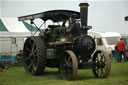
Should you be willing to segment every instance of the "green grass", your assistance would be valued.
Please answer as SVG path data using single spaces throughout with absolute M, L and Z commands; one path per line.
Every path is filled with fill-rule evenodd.
M 39 76 L 32 76 L 26 73 L 23 67 L 24 66 L 10 66 L 9 69 L 4 72 L 0 72 L 0 85 L 128 85 L 128 62 L 117 63 L 114 61 L 112 61 L 111 68 L 111 72 L 108 78 L 103 79 L 97 78 L 95 78 L 92 72 L 92 70 L 79 70 L 78 73 L 76 80 L 72 81 L 70 81 L 62 80 L 60 77 L 60 73 L 59 75 L 58 69 L 46 68 L 45 73 L 43 75 Z

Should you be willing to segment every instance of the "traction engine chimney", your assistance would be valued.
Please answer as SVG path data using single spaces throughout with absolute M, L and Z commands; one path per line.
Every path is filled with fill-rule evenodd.
M 88 15 L 88 8 L 89 4 L 87 3 L 80 3 L 79 7 L 80 5 L 80 12 L 81 24 L 81 28 L 86 30 L 86 34 L 87 34 L 88 26 L 87 28 Z

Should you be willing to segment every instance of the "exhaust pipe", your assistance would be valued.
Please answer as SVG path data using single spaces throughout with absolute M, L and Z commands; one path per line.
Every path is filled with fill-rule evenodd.
M 82 29 L 86 29 L 86 35 L 87 33 L 88 27 L 87 26 L 88 14 L 88 8 L 89 4 L 87 3 L 80 3 L 79 7 L 80 5 L 80 13 L 81 23 L 81 27 Z

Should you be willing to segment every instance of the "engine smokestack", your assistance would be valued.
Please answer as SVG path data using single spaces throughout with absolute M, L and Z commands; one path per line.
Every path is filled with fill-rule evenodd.
M 80 3 L 79 7 L 80 5 L 80 13 L 81 21 L 81 25 L 82 29 L 87 29 L 88 31 L 87 25 L 88 13 L 88 8 L 89 4 L 87 3 Z

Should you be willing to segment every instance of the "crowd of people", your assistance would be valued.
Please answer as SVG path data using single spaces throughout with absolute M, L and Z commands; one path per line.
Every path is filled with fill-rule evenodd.
M 128 61 L 128 54 L 126 45 L 123 40 L 123 38 L 120 38 L 119 42 L 118 40 L 116 47 L 115 45 L 116 56 L 116 60 L 117 62 L 121 62 L 122 60 L 122 55 L 124 59 L 124 61 Z
M 6 70 L 7 68 L 8 70 L 8 66 L 5 66 L 1 61 L 0 64 L 0 72 L 2 72 Z
M 21 64 L 22 63 L 23 55 L 23 50 L 21 50 L 16 54 L 16 58 L 18 62 L 18 64 Z M 7 68 L 8 70 L 8 66 L 5 66 L 1 61 L 0 63 L 0 72 L 4 72 Z

